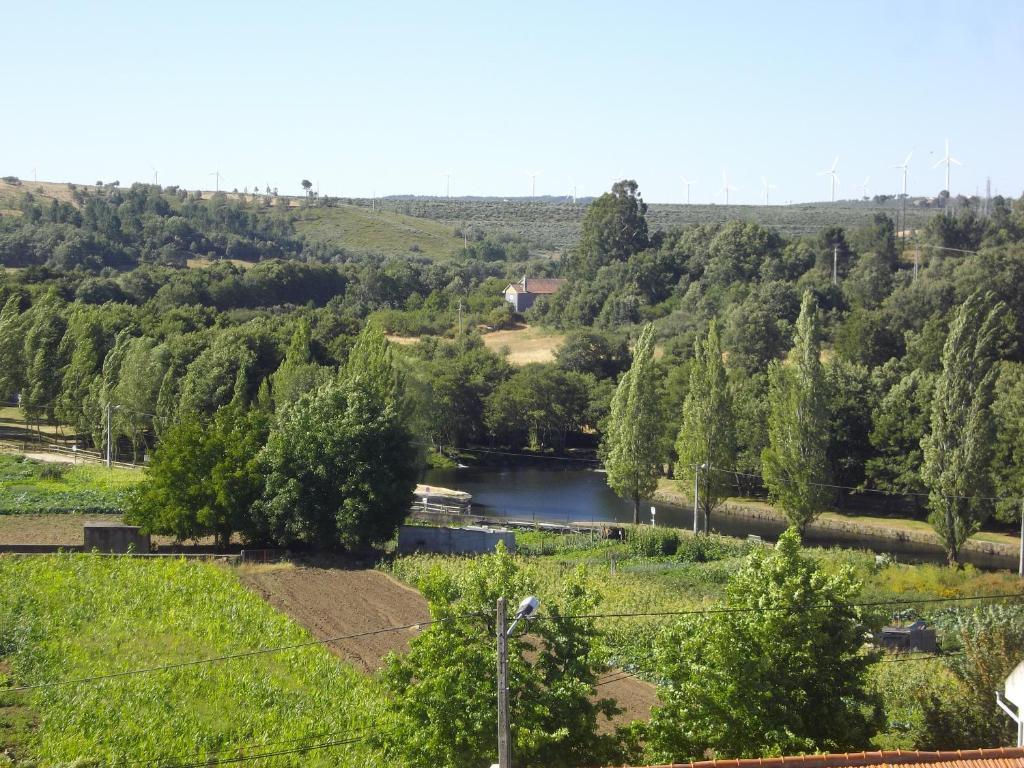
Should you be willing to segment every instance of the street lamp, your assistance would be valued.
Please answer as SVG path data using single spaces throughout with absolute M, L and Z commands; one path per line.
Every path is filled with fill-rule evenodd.
M 538 597 L 530 595 L 523 599 L 519 605 L 511 625 L 507 626 L 506 599 L 500 596 L 497 601 L 497 619 L 496 626 L 497 648 L 498 745 L 498 759 L 497 768 L 511 768 L 511 738 L 508 695 L 509 691 L 508 676 L 508 648 L 507 641 L 518 622 L 523 619 L 535 619 L 540 603 Z

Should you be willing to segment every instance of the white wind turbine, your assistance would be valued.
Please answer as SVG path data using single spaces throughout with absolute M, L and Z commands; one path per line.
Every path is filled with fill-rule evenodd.
M 686 204 L 689 205 L 690 203 L 690 187 L 696 183 L 695 181 L 691 180 L 684 176 L 679 177 L 685 186 L 686 192 Z
M 439 174 L 446 179 L 446 198 L 451 198 L 451 181 L 454 174 L 450 171 L 446 171 Z
M 537 177 L 541 175 L 541 171 L 526 171 L 526 175 L 529 176 L 529 197 L 533 198 L 537 198 Z
M 729 195 L 730 191 L 738 191 L 738 188 L 729 186 L 727 175 L 723 170 L 722 179 L 723 177 L 723 184 L 719 194 L 724 193 L 725 197 L 725 204 L 729 206 Z
M 864 178 L 865 179 L 861 186 L 863 195 L 862 194 L 863 198 L 868 198 L 868 187 L 870 179 L 870 176 Z
M 907 156 L 901 165 L 892 166 L 893 169 L 901 170 L 902 182 L 902 194 L 905 199 L 907 192 L 907 182 L 910 164 L 910 162 L 913 152 L 911 151 Z
M 946 168 L 945 175 L 945 191 L 951 194 L 950 185 L 950 168 L 952 164 L 963 166 L 961 162 L 950 155 L 949 144 L 948 137 L 945 142 L 945 156 L 934 164 L 933 169 L 945 164 Z
M 769 193 L 771 189 L 776 189 L 777 186 L 769 183 L 765 177 L 761 177 L 762 186 L 764 191 L 764 205 L 767 206 L 769 205 Z
M 839 183 L 839 180 L 836 171 L 839 160 L 839 156 L 836 157 L 830 169 L 819 173 L 818 176 L 829 176 L 831 180 L 831 201 L 835 203 L 835 198 L 836 188 Z

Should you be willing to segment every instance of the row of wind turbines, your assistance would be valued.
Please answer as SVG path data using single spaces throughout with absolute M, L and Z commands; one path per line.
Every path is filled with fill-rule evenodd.
M 951 155 L 948 138 L 945 142 L 945 155 L 933 165 L 933 169 L 945 165 L 945 191 L 950 192 L 950 171 L 952 165 L 962 166 L 963 163 Z M 829 177 L 830 183 L 830 201 L 835 203 L 837 187 L 841 184 L 837 173 L 840 156 L 836 156 L 832 166 L 827 170 L 821 172 L 817 175 Z M 902 164 L 892 166 L 892 168 L 900 171 L 902 179 L 902 195 L 907 196 L 907 184 L 911 160 L 914 152 L 909 152 Z M 725 204 L 728 205 L 730 192 L 736 192 L 740 189 L 730 185 L 727 174 L 723 171 L 722 177 L 723 182 L 718 194 L 724 196 Z M 778 188 L 762 176 L 761 181 L 764 198 L 764 205 L 770 205 L 770 191 Z M 686 204 L 690 205 L 690 187 L 697 183 L 693 180 L 683 176 L 681 180 L 685 187 L 686 199 Z M 866 177 L 860 186 L 864 198 L 869 197 L 868 192 L 870 177 Z

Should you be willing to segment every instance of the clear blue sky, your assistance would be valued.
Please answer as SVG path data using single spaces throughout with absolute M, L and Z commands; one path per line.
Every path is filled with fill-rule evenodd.
M 538 170 L 537 194 L 566 194 L 574 180 L 582 194 L 599 194 L 618 176 L 635 177 L 649 202 L 678 202 L 684 195 L 680 175 L 693 178 L 692 201 L 720 201 L 721 173 L 728 170 L 733 202 L 759 203 L 762 175 L 775 185 L 772 202 L 828 199 L 827 179 L 816 176 L 839 155 L 840 197 L 855 196 L 868 175 L 870 193 L 898 191 L 897 165 L 912 149 L 911 194 L 934 194 L 944 186 L 943 171 L 931 169 L 947 136 L 963 168 L 953 167 L 953 193 L 983 191 L 987 175 L 1000 193 L 1020 195 L 1024 189 L 1024 2 L 638 2 L 191 2 L 6 2 L 2 8 L 3 53 L 0 57 L 0 174 L 57 181 L 151 181 L 156 167 L 161 183 L 212 189 L 211 171 L 221 170 L 226 188 L 271 184 L 295 194 L 303 177 L 319 182 L 323 194 L 361 196 L 403 193 L 442 194 L 449 169 L 455 194 L 526 196 L 531 189 L 527 171 Z

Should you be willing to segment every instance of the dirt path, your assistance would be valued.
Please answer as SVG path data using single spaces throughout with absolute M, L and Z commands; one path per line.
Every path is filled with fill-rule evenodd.
M 305 625 L 319 640 L 373 630 L 383 627 L 405 625 L 430 619 L 426 601 L 418 592 L 377 571 L 303 567 L 257 567 L 241 570 L 241 580 L 272 605 Z M 654 686 L 611 670 L 600 677 L 602 683 L 598 690 L 600 696 L 616 699 L 625 712 L 612 723 L 624 724 L 636 719 L 648 719 L 652 705 L 657 703 Z M 378 670 L 386 653 L 405 651 L 415 629 L 341 641 L 327 646 L 368 673 Z

